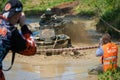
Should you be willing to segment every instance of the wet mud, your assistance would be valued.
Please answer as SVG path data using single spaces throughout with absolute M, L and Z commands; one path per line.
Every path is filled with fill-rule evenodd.
M 42 59 L 42 57 L 39 57 L 39 59 L 38 59 L 38 56 L 36 56 L 37 57 L 36 59 L 35 62 L 29 61 L 27 59 L 30 59 L 30 58 L 26 57 L 27 59 L 25 59 L 25 57 L 22 57 L 22 56 L 20 57 L 20 55 L 19 56 L 17 56 L 17 58 L 21 58 L 21 59 L 24 59 L 25 61 L 23 61 L 22 60 L 20 61 L 19 59 L 17 60 L 16 61 L 13 67 L 10 71 L 7 72 L 4 72 L 6 77 L 6 80 L 83 80 L 83 79 L 86 80 L 92 76 L 90 76 L 87 74 L 87 70 L 90 66 L 92 66 L 92 64 L 95 64 L 96 63 L 96 61 L 93 61 L 91 62 L 91 60 L 86 60 L 86 61 L 84 61 L 84 64 L 82 59 L 80 60 L 80 59 L 74 59 L 70 57 L 66 57 L 66 59 L 64 57 L 61 57 L 61 56 L 52 56 L 45 59 L 45 58 L 42 61 L 40 60 L 40 63 L 39 62 L 37 62 L 37 59 L 39 61 L 39 59 Z M 5 65 L 7 65 L 6 67 L 10 66 L 8 64 L 9 64 L 9 61 L 6 60 L 4 63 Z M 35 56 L 34 57 L 32 57 L 32 59 L 35 59 Z M 60 59 L 57 59 L 57 58 L 60 58 Z M 61 61 L 60 59 L 62 59 Z M 93 78 L 91 80 L 93 79 Z M 40 56 L 40 55 L 39 55 Z M 31 62 L 31 63 L 30 62 Z M 5 67 L 4 67 L 5 68 Z

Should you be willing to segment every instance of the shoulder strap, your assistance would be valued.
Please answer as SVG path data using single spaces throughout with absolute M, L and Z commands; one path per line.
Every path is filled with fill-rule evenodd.
M 15 56 L 15 52 L 12 52 L 12 58 L 10 67 L 7 69 L 3 69 L 3 71 L 9 71 L 12 67 L 14 62 Z

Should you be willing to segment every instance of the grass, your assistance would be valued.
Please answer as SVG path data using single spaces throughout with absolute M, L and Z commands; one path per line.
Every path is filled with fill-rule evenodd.
M 24 11 L 26 11 L 29 15 L 32 11 L 33 15 L 35 13 L 40 13 L 38 12 L 43 11 L 47 9 L 47 8 L 51 8 L 58 5 L 63 3 L 66 2 L 79 1 L 79 5 L 78 6 L 74 8 L 75 13 L 79 13 L 81 15 L 85 14 L 85 15 L 89 14 L 87 15 L 95 15 L 97 10 L 96 6 L 95 5 L 99 6 L 99 8 L 103 11 L 101 12 L 105 12 L 108 7 L 107 6 L 105 0 L 26 0 L 28 1 L 23 0 L 22 1 L 24 4 Z M 33 1 L 35 2 L 32 2 Z
M 95 4 L 99 6 L 101 8 L 105 10 L 107 8 L 103 8 L 104 5 L 105 7 L 105 0 L 19 0 L 22 1 L 24 8 L 23 10 L 26 12 L 26 15 L 31 14 L 37 14 L 42 11 L 46 10 L 48 8 L 53 8 L 53 7 L 66 2 L 79 1 L 79 5 L 77 7 L 76 6 L 74 10 L 76 13 L 80 13 L 80 15 L 83 14 L 81 15 L 85 14 L 86 16 L 86 14 L 91 15 L 92 13 L 92 15 L 96 13 L 96 9 Z M 0 1 L 1 7 L 0 8 L 1 10 L 3 6 L 7 0 L 4 0 L 4 2 L 2 1 Z
M 120 0 L 21 0 L 24 5 L 24 10 L 27 16 L 31 16 L 31 15 L 35 17 L 39 15 L 40 16 L 40 14 L 44 12 L 44 10 L 48 9 L 46 8 L 51 8 L 58 5 L 63 3 L 66 2 L 79 1 L 79 5 L 78 6 L 74 8 L 74 13 L 75 13 L 82 16 L 91 17 L 95 15 L 100 16 L 103 18 L 104 18 L 105 21 L 110 23 L 110 24 L 114 26 L 118 29 L 120 29 L 119 27 L 120 23 Z M 97 25 L 99 26 L 95 29 L 99 29 L 96 31 L 103 32 L 108 32 L 109 34 L 113 34 L 112 36 L 116 38 L 117 35 L 119 39 L 120 33 L 117 32 L 112 29 L 108 28 L 106 28 L 106 26 L 101 20 L 100 23 L 99 21 Z M 4 4 L 4 2 L 0 1 L 1 7 L 0 5 L 0 9 L 1 11 Z M 3 0 L 6 1 L 8 0 Z M 38 15 L 36 15 L 37 13 Z
M 24 3 L 24 6 L 25 6 L 24 10 L 27 10 L 28 11 L 28 10 L 38 10 L 41 11 L 47 9 L 47 8 L 52 8 L 54 6 L 58 5 L 58 4 L 64 3 L 64 2 L 70 2 L 75 0 L 34 0 L 34 2 L 32 2 L 33 0 L 28 0 L 27 2 Z M 32 2 L 32 3 L 31 2 Z
M 97 10 L 95 9 L 97 9 L 95 5 L 96 5 L 101 9 L 103 13 L 108 9 L 111 9 L 110 5 L 109 7 L 108 4 L 107 5 L 106 0 L 19 0 L 22 1 L 22 2 L 24 6 L 24 11 L 29 11 L 30 13 L 30 10 L 33 14 L 35 12 L 36 13 L 37 12 L 46 10 L 47 8 L 51 8 L 62 3 L 66 2 L 79 1 L 79 5 L 74 9 L 76 12 L 76 13 L 80 13 L 80 12 L 88 14 L 86 13 L 90 14 L 88 13 L 92 14 L 90 13 L 96 13 Z M 3 5 L 6 0 L 4 0 L 4 2 L 0 1 L 0 5 L 2 2 L 2 6 Z
M 112 70 L 114 71 L 109 71 L 102 73 L 98 75 L 98 80 L 120 80 L 120 70 Z
M 26 0 L 28 1 L 22 0 L 24 8 L 24 12 L 25 12 L 27 16 L 31 16 L 35 15 L 35 17 L 39 15 L 44 12 L 47 8 L 51 8 L 58 5 L 63 3 L 66 2 L 71 2 L 75 0 Z

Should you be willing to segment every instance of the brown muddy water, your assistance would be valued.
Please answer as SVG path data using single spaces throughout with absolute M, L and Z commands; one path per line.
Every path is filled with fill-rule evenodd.
M 44 61 L 39 64 L 30 64 L 26 62 L 19 62 L 21 61 L 15 62 L 13 67 L 10 71 L 4 72 L 6 79 L 7 80 L 97 80 L 97 76 L 95 75 L 90 75 L 87 73 L 88 69 L 94 66 L 99 64 L 99 60 L 97 59 L 87 59 L 83 57 L 83 58 L 79 60 L 80 59 L 69 59 L 64 61 L 64 60 L 59 61 L 55 60 L 51 62 Z M 10 61 L 6 60 L 8 61 L 4 61 L 4 69 L 5 69 L 10 65 Z M 120 66 L 120 57 L 118 61 L 119 63 Z
M 99 64 L 99 59 L 97 58 L 93 58 L 93 56 L 96 53 L 89 51 L 85 53 L 92 53 L 94 54 L 91 56 L 88 55 L 88 58 L 84 58 L 84 57 L 77 59 L 73 59 L 61 60 L 57 61 L 57 60 L 53 58 L 53 61 L 55 62 L 48 62 L 52 59 L 51 58 L 46 60 L 42 62 L 42 59 L 38 57 L 36 58 L 32 58 L 32 57 L 27 60 L 32 63 L 33 60 L 30 59 L 36 59 L 37 62 L 41 61 L 41 63 L 39 64 L 31 64 L 26 61 L 21 61 L 17 60 L 14 64 L 12 69 L 10 71 L 4 72 L 6 79 L 7 80 L 97 80 L 97 77 L 94 75 L 88 75 L 87 70 L 91 67 Z M 97 42 L 99 41 L 99 37 L 95 31 L 95 24 L 94 20 L 87 21 L 79 20 L 76 21 L 80 23 L 79 24 L 75 24 L 73 28 L 73 26 L 67 26 L 67 31 L 64 31 L 65 33 L 71 37 L 73 43 L 78 43 L 77 46 L 78 47 L 80 42 L 81 43 L 85 44 L 94 45 L 96 41 Z M 10 64 L 11 59 L 9 59 L 4 61 L 4 68 L 7 68 Z M 39 26 L 38 23 L 39 23 L 38 20 L 40 19 L 36 19 L 32 21 L 31 19 L 28 19 L 28 23 L 31 23 L 36 22 L 35 25 Z M 118 61 L 120 65 L 120 57 Z M 96 38 L 94 37 L 98 36 L 98 38 Z M 91 39 L 94 38 L 95 38 L 96 39 Z M 41 56 L 40 54 L 39 56 Z M 58 57 L 59 59 L 59 56 Z
M 6 80 L 88 80 L 88 77 L 90 80 L 90 76 L 87 73 L 87 69 L 91 67 L 94 63 L 94 66 L 96 62 L 97 63 L 96 61 L 91 61 L 93 62 L 86 60 L 88 61 L 84 61 L 84 63 L 77 61 L 73 60 L 75 61 L 56 62 L 58 63 L 52 64 L 54 63 L 48 64 L 44 64 L 46 63 L 39 65 L 34 65 L 23 63 L 15 63 L 13 67 L 10 71 L 6 72 L 4 72 L 5 74 Z M 7 61 L 3 63 L 7 65 L 8 63 Z

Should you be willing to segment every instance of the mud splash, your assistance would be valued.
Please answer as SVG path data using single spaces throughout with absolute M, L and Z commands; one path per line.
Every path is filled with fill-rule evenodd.
M 97 34 L 98 37 L 98 34 L 95 29 L 95 26 L 97 22 L 93 19 L 94 20 L 84 20 L 80 19 L 77 17 L 78 18 L 69 19 L 73 21 L 73 24 L 69 24 L 65 27 L 63 32 L 65 33 L 63 34 L 68 34 L 66 35 L 70 36 L 71 39 L 73 43 L 78 43 L 76 44 L 81 43 L 90 44 L 94 42 L 96 39 L 96 42 L 98 38 L 95 38 Z M 94 41 L 92 40 L 95 39 Z
M 68 35 L 69 37 L 70 35 L 70 37 L 72 41 L 72 42 L 77 43 L 81 43 L 81 42 L 85 43 L 86 42 L 90 42 L 89 38 L 91 37 L 89 35 L 88 37 L 87 30 L 86 32 L 85 27 L 83 23 L 79 22 L 76 23 L 71 25 L 67 25 L 65 28 L 65 29 L 64 33 Z

